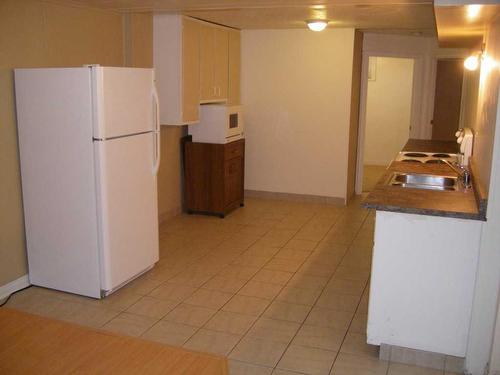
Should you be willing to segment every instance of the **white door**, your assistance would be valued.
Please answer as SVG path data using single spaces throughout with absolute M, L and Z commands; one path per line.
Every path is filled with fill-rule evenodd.
M 156 174 L 154 166 L 155 154 L 155 133 L 146 133 L 138 135 L 94 142 L 98 166 L 98 206 L 100 225 L 101 266 L 102 270 L 101 281 L 101 289 L 109 291 L 119 286 L 154 264 L 159 259 L 158 240 L 158 219 Z
M 95 101 L 94 138 L 105 139 L 153 131 L 155 127 L 154 120 L 154 71 L 150 69 L 105 67 L 92 67 L 94 99 Z

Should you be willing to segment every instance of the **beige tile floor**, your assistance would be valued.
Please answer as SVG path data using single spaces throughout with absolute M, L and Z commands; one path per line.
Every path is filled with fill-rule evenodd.
M 363 173 L 363 177 L 362 192 L 368 192 L 372 191 L 380 179 L 386 171 L 387 166 L 369 165 L 364 165 Z
M 223 218 L 181 215 L 163 225 L 160 230 L 160 260 L 155 268 L 104 300 L 96 300 L 36 287 L 28 289 L 13 296 L 7 306 L 41 315 L 196 350 L 228 356 L 231 375 L 253 374 L 408 375 L 452 374 L 444 370 L 433 370 L 378 360 L 378 347 L 365 344 L 369 278 L 374 221 L 374 214 L 360 207 L 358 199 L 346 207 L 256 199 L 246 199 L 246 206 Z

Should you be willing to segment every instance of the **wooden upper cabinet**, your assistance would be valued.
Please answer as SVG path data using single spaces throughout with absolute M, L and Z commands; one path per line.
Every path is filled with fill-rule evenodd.
M 160 104 L 160 121 L 162 125 L 181 125 L 199 122 L 199 106 L 200 68 L 199 64 L 200 58 L 200 23 L 194 20 L 179 15 L 159 14 L 154 16 L 154 43 L 153 53 L 156 83 Z
M 156 81 L 160 102 L 160 121 L 162 125 L 176 125 L 193 124 L 199 122 L 199 103 L 227 102 L 229 104 L 240 104 L 240 32 L 235 30 L 180 15 L 158 14 L 154 16 L 154 35 L 153 52 Z
M 215 50 L 215 36 L 214 38 L 215 28 L 205 24 L 200 25 L 200 102 L 211 101 L 215 95 L 215 89 L 213 85 L 213 65 Z
M 229 33 L 227 29 L 216 28 L 214 33 L 215 43 L 214 68 L 214 85 L 216 88 L 216 98 L 228 100 L 228 59 L 229 37 Z
M 241 104 L 240 93 L 240 78 L 241 56 L 241 47 L 240 38 L 241 38 L 239 30 L 229 30 L 228 57 L 228 104 L 233 105 L 237 105 Z
M 220 102 L 227 101 L 228 95 L 228 62 L 229 32 L 227 29 L 218 26 L 214 26 L 207 24 L 202 24 L 200 28 L 200 103 Z

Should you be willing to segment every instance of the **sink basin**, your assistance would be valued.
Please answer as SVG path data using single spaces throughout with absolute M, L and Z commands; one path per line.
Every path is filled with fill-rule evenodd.
M 419 174 L 411 174 L 395 172 L 390 177 L 388 184 L 394 186 L 399 186 L 405 188 L 423 189 L 447 191 L 452 190 L 458 190 L 458 185 L 456 177 L 443 176 Z

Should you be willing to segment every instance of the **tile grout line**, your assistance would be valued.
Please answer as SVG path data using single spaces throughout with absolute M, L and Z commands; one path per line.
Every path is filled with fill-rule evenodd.
M 297 271 L 294 271 L 292 276 L 290 278 L 285 284 L 281 286 L 281 288 L 279 292 L 274 298 L 270 300 L 270 302 L 263 311 L 259 314 L 255 320 L 249 327 L 241 337 L 238 341 L 228 353 L 227 356 L 228 360 L 231 354 L 238 345 L 245 337 L 251 329 L 255 326 L 256 322 L 260 319 L 271 305 L 275 302 L 276 298 L 287 285 L 290 280 L 295 275 Z M 284 248 L 294 237 L 301 229 L 311 221 L 314 215 L 309 219 L 296 230 L 295 234 L 280 247 L 279 248 L 280 250 Z M 274 254 L 261 268 L 261 270 L 264 269 L 265 265 L 275 258 Z M 303 259 L 303 261 L 298 268 L 299 269 L 305 262 L 309 256 Z M 264 366 L 259 365 L 257 366 L 266 367 L 268 366 Z M 248 362 L 241 361 L 240 362 L 246 363 Z M 279 251 L 275 253 L 276 255 Z M 274 365 L 273 369 L 276 367 Z M 254 364 L 253 365 L 258 365 Z
M 181 269 L 180 269 L 146 294 L 142 295 L 141 293 L 141 298 L 123 310 L 120 310 L 119 314 L 118 314 L 99 327 L 100 329 L 104 329 L 104 326 L 110 322 L 122 313 L 126 313 L 128 309 L 136 304 L 142 298 L 147 297 L 155 298 L 150 295 L 153 291 L 162 286 L 166 284 L 172 279 L 179 275 L 186 270 L 186 268 L 193 264 L 194 264 L 206 255 L 210 253 L 213 249 L 208 251 L 204 254 L 186 263 L 186 265 Z M 159 298 L 163 301 L 168 301 L 176 303 L 175 306 L 159 318 L 156 318 L 157 320 L 143 332 L 137 337 L 141 337 L 153 327 L 161 321 L 171 312 L 184 302 L 184 299 L 178 302 L 173 300 Z M 217 245 L 214 245 L 214 248 L 221 244 L 225 240 L 221 240 Z M 140 314 L 128 313 L 131 314 L 141 316 L 145 316 Z M 183 236 L 180 237 L 184 238 Z M 172 268 L 175 269 L 175 267 Z
M 288 349 L 300 330 L 302 328 L 317 302 L 323 293 L 325 288 L 334 276 L 338 268 L 348 251 L 349 251 L 350 245 L 347 250 L 342 257 L 339 262 L 335 267 L 334 271 L 321 291 L 321 292 L 315 300 L 310 310 L 306 316 L 298 329 L 293 336 L 278 360 L 276 364 L 273 368 L 273 372 L 276 369 L 279 363 L 282 359 Z M 318 246 L 325 237 L 330 230 L 331 230 L 344 214 L 341 214 L 330 227 L 323 237 L 318 241 Z M 310 255 L 306 258 L 302 264 L 304 264 L 307 259 L 314 252 L 314 248 Z
M 185 324 L 183 324 L 197 329 L 181 344 L 183 346 L 191 339 L 202 329 L 206 326 L 206 325 L 212 318 L 214 316 L 222 310 L 224 306 L 228 304 L 253 278 L 255 274 L 262 270 L 268 263 L 275 259 L 275 255 L 273 255 L 268 261 L 261 266 L 257 272 L 240 287 L 228 301 L 218 308 L 216 312 L 209 318 L 209 320 L 199 327 L 196 327 Z M 263 312 L 257 316 L 257 319 L 253 323 L 245 332 L 227 355 L 228 357 L 234 349 L 241 341 L 246 335 L 253 327 L 256 323 L 264 314 L 276 299 L 283 289 L 288 285 L 290 281 L 297 273 L 297 271 L 294 271 L 292 277 L 288 280 L 286 284 L 282 285 L 281 288 L 274 298 L 270 300 L 270 302 Z M 204 254 L 191 261 L 186 264 L 186 268 L 187 267 L 195 263 L 204 257 L 212 253 L 215 253 L 218 247 L 226 240 L 233 238 L 238 232 L 221 241 L 210 250 Z M 298 271 L 307 260 L 311 256 L 315 249 L 324 238 L 331 229 L 340 219 L 345 213 L 340 214 L 319 241 L 314 241 L 318 243 L 316 246 L 302 262 L 297 269 Z M 317 211 L 309 219 L 296 230 L 294 235 L 280 247 L 276 247 L 279 249 L 275 254 L 276 254 L 286 246 L 299 232 L 317 216 Z M 279 224 L 279 222 L 271 227 L 268 231 L 261 235 L 255 237 L 259 237 L 241 252 L 239 253 L 239 257 L 246 252 L 252 246 L 261 239 L 267 235 L 271 230 L 276 229 L 275 226 Z M 189 297 L 187 297 L 181 301 L 173 308 L 154 323 L 139 336 L 141 336 L 148 331 L 155 325 L 159 322 L 163 320 L 167 315 L 181 304 L 185 302 Z M 200 289 L 215 277 L 219 276 L 219 274 L 215 274 L 209 279 L 205 282 L 200 285 L 193 294 Z M 158 286 L 159 287 L 183 272 L 183 270 L 181 270 Z M 324 292 L 324 286 L 321 292 L 316 299 L 314 304 L 311 306 L 313 307 L 316 302 Z M 337 269 L 342 260 L 345 256 L 349 250 L 350 244 L 349 247 L 339 263 L 336 267 Z M 333 278 L 335 271 L 332 275 L 328 280 L 327 284 Z M 303 325 L 306 320 L 300 325 L 299 330 Z M 284 354 L 288 348 L 291 342 L 290 342 L 285 350 Z M 312 310 L 312 308 L 311 309 L 305 319 L 307 318 Z M 241 226 L 249 226 L 247 223 Z M 105 324 L 114 319 L 114 317 L 107 322 Z M 292 340 L 298 332 L 298 330 L 292 339 Z M 359 229 L 355 232 L 358 233 Z M 366 216 L 363 222 L 366 220 Z M 240 228 L 241 231 L 244 228 Z M 195 304 L 190 306 L 196 306 Z M 278 361 L 281 360 L 281 356 Z M 221 332 L 224 333 L 229 333 L 227 332 Z M 125 312 L 125 310 L 121 312 Z
M 357 312 L 361 303 L 363 297 L 362 297 L 365 291 L 368 286 L 368 282 L 367 280 L 365 287 L 363 288 L 363 292 L 358 303 L 356 307 L 356 309 L 350 321 L 346 331 L 340 344 L 339 349 L 330 368 L 329 373 L 332 371 L 336 361 L 341 352 L 341 349 L 344 343 L 349 332 L 349 330 L 355 318 Z
M 184 345 L 195 335 L 202 329 L 205 327 L 209 320 L 219 312 L 223 311 L 222 308 L 226 305 L 236 296 L 238 292 L 246 286 L 252 279 L 255 275 L 257 273 L 264 268 L 266 264 L 270 262 L 274 258 L 274 254 L 264 265 L 260 267 L 258 271 L 240 287 L 229 300 L 220 307 L 217 310 L 214 314 L 205 324 L 200 327 L 192 327 L 198 329 L 183 342 L 182 346 Z M 275 224 L 265 233 L 256 237 L 260 237 L 250 244 L 246 249 L 242 251 L 239 255 L 241 255 L 247 251 L 252 246 L 258 241 L 264 237 L 270 231 L 275 228 Z M 251 326 L 247 330 L 233 347 L 230 352 L 228 352 L 226 356 L 229 356 L 233 349 L 234 349 L 253 326 L 258 319 L 260 318 L 267 308 L 260 314 Z M 217 274 L 211 278 L 204 283 L 196 289 L 198 290 L 202 288 L 202 286 L 206 284 L 215 277 L 220 276 Z M 209 253 L 216 251 L 216 247 L 221 245 L 224 240 L 213 249 Z M 284 245 L 276 248 L 281 249 L 285 246 Z M 302 226 L 296 231 L 298 232 Z M 279 290 L 281 291 L 284 286 Z M 248 315 L 246 314 L 239 314 L 242 315 Z M 271 304 L 272 302 L 275 300 L 271 300 Z M 183 301 L 179 303 L 185 303 Z M 286 245 L 289 241 L 284 244 Z M 227 332 L 221 332 L 224 333 L 229 333 Z
M 282 286 L 280 290 L 263 311 L 263 312 L 258 315 L 253 323 L 249 327 L 229 352 L 226 356 L 228 357 L 248 333 L 255 325 L 257 321 L 261 318 L 276 299 L 281 292 L 289 283 L 292 278 L 296 275 L 298 271 L 294 271 L 290 279 Z M 335 270 L 330 277 L 313 304 L 309 312 L 295 334 L 287 345 L 284 351 L 273 368 L 276 369 L 276 366 L 279 362 L 295 337 L 304 324 L 305 321 L 314 307 L 317 301 L 323 293 L 326 286 L 334 276 L 335 272 L 346 255 L 352 245 L 352 240 L 351 243 L 339 262 L 335 267 Z M 326 236 L 329 231 L 334 227 L 345 214 L 345 212 L 338 216 L 325 233 L 317 243 L 316 247 L 311 251 L 310 251 L 308 256 L 301 262 L 297 270 L 299 270 Z M 276 254 L 286 246 L 300 231 L 302 229 L 313 220 L 318 213 L 316 212 L 303 224 L 298 228 L 293 236 L 280 247 L 276 247 L 279 249 L 275 254 Z M 234 296 L 218 309 L 214 315 L 221 311 L 224 306 L 242 289 L 250 282 L 255 275 L 255 273 L 234 295 Z M 269 231 L 262 235 L 242 252 L 240 255 L 245 252 L 261 238 L 263 238 L 271 229 L 276 229 L 274 225 Z M 207 321 L 202 327 L 198 327 L 197 331 L 190 336 L 183 344 L 183 345 L 188 341 L 208 323 Z M 263 269 L 270 262 L 276 258 L 274 254 L 256 273 Z M 358 233 L 363 224 L 366 219 L 366 216 L 362 223 L 356 232 L 356 235 Z M 210 279 L 202 285 L 205 285 Z M 243 361 L 239 362 L 248 363 Z M 201 285 L 198 289 L 202 287 Z
M 346 332 L 342 341 L 339 347 L 339 349 L 336 353 L 333 361 L 328 373 L 330 373 L 336 361 L 343 343 L 354 318 L 357 310 L 361 302 L 362 293 L 355 311 L 347 328 Z M 325 289 L 329 282 L 333 279 L 338 268 L 347 254 L 351 248 L 353 240 L 351 241 L 346 252 L 345 252 L 335 269 L 332 275 L 316 300 L 315 305 L 319 299 L 323 294 Z M 304 321 L 299 329 L 300 330 L 305 323 L 312 310 L 312 308 L 306 317 Z M 360 227 L 356 232 L 356 236 L 359 232 L 366 219 L 366 216 Z M 292 339 L 289 344 L 285 352 L 291 344 L 291 343 L 296 336 L 298 332 L 298 330 Z M 279 359 L 281 360 L 283 356 Z M 366 285 L 363 292 L 366 288 Z M 314 304 L 313 307 L 314 309 Z
M 368 287 L 370 279 L 370 273 L 367 281 L 364 288 L 355 310 L 347 328 L 346 332 L 340 344 L 339 349 L 336 354 L 334 358 L 334 360 L 330 368 L 329 373 L 329 375 L 332 371 L 339 356 L 341 352 L 342 347 L 345 341 L 348 334 L 353 321 L 354 321 L 355 317 L 360 305 L 367 287 Z M 367 214 L 363 220 L 361 225 L 357 231 L 355 237 L 358 235 L 361 229 L 365 223 L 369 215 L 369 213 L 367 213 Z M 353 245 L 354 244 L 350 243 L 348 251 L 349 251 Z M 386 375 L 387 375 L 388 368 L 386 371 Z
M 202 329 L 207 324 L 210 319 L 218 313 L 236 294 L 240 290 L 252 279 L 249 279 L 246 283 L 242 285 L 242 287 L 237 290 L 237 292 L 212 315 L 207 322 L 205 322 L 201 327 L 197 327 L 182 323 L 177 323 L 192 327 L 197 329 L 185 340 L 183 342 L 180 346 L 182 347 Z M 146 332 L 160 321 L 164 319 L 166 315 L 167 315 L 172 311 L 178 306 L 183 303 L 195 293 L 211 280 L 220 275 L 216 274 L 203 283 L 188 297 L 179 302 L 179 304 L 166 314 L 158 321 L 156 322 L 147 330 L 144 333 Z M 208 252 L 204 255 L 207 255 L 216 251 L 217 247 L 221 245 L 225 240 L 223 240 Z M 257 239 L 248 246 L 242 253 L 245 252 L 252 246 L 261 238 L 266 234 L 264 234 Z M 229 239 L 233 237 L 233 236 L 226 238 Z M 169 281 L 165 281 L 166 284 Z M 197 306 L 195 305 L 189 305 L 192 306 Z M 197 259 L 201 259 L 203 257 Z
M 288 284 L 293 277 L 297 274 L 297 271 L 293 271 L 292 275 L 288 281 L 283 285 L 278 294 L 272 299 L 271 299 L 269 304 L 257 318 L 254 322 L 246 331 L 242 336 L 242 337 L 232 349 L 228 354 L 228 357 L 236 347 L 253 327 L 258 320 L 262 317 L 271 305 L 275 302 L 277 297 L 281 292 Z M 308 220 L 297 229 L 295 234 L 279 248 L 280 250 L 284 248 L 300 231 L 302 229 L 309 223 L 313 220 L 314 216 L 318 213 L 316 211 Z M 314 249 L 320 244 L 321 240 L 317 241 L 313 241 L 318 243 L 317 244 L 306 258 L 302 262 L 297 269 L 298 271 L 307 260 L 314 251 Z M 335 224 L 339 219 L 338 217 L 335 222 L 329 228 L 328 232 Z M 276 257 L 274 255 L 266 264 Z M 287 345 L 282 355 L 283 355 L 288 347 Z M 282 356 L 279 357 L 277 364 L 280 361 Z M 303 323 L 301 323 L 299 329 L 302 327 Z M 264 265 L 261 269 L 262 269 L 266 266 Z M 239 361 L 245 363 L 249 362 Z M 284 319 L 279 321 L 285 321 Z M 278 318 L 274 320 L 279 320 Z M 256 363 L 252 365 L 257 365 Z M 262 366 L 261 364 L 257 366 Z M 267 367 L 266 365 L 262 367 Z M 275 365 L 273 371 L 276 367 Z M 327 235 L 326 234 L 322 238 Z
M 210 318 L 210 319 L 201 326 L 196 328 L 198 329 L 187 339 L 186 339 L 182 345 L 182 347 L 192 338 L 202 329 L 203 329 L 210 320 L 218 313 L 224 310 L 221 309 L 226 305 L 236 296 L 238 292 L 246 286 L 251 279 L 251 278 L 245 282 L 234 294 L 232 297 L 227 300 L 224 304 L 220 306 L 217 310 Z M 200 289 L 211 280 L 215 277 L 219 276 L 218 275 L 218 273 L 201 285 L 198 289 L 199 290 Z M 254 243 L 258 241 L 258 239 L 255 241 L 245 250 L 242 252 L 246 252 Z M 222 332 L 223 333 L 225 333 L 232 334 L 227 332 Z M 261 238 L 263 237 L 262 235 Z M 218 332 L 220 331 L 215 331 Z

